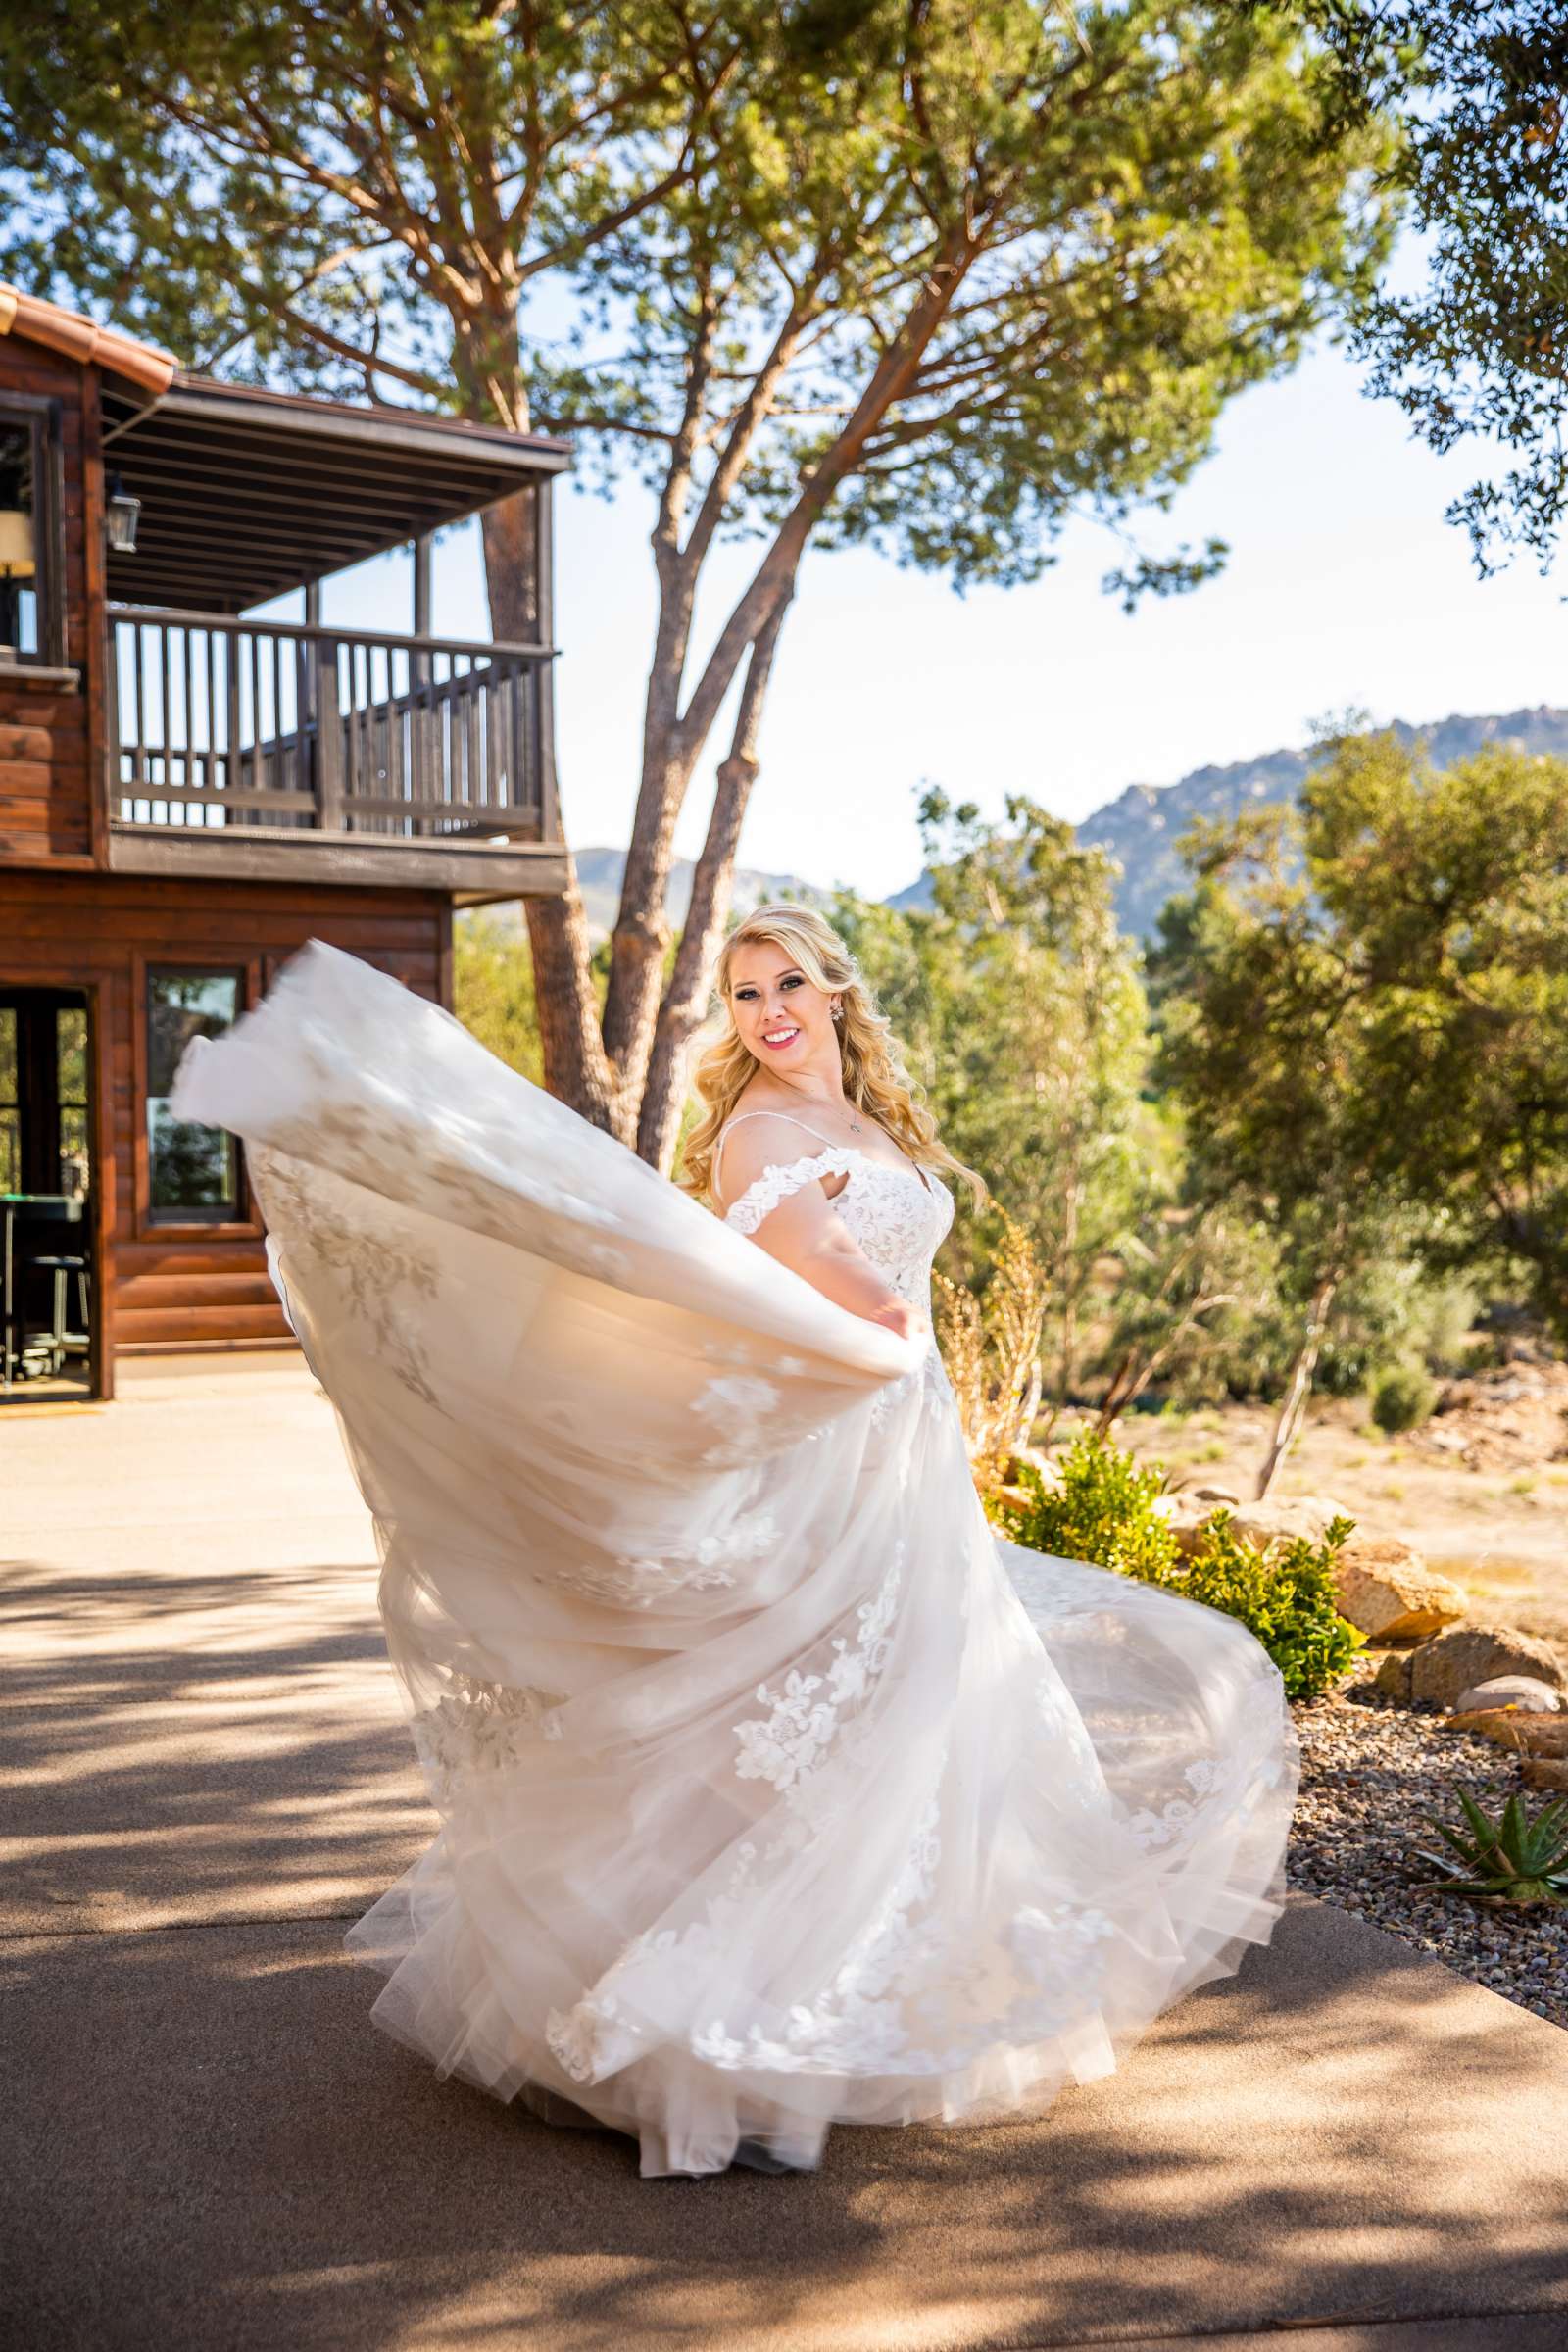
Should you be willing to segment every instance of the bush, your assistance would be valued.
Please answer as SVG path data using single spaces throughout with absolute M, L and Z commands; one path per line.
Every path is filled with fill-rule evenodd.
M 1054 1489 L 1029 1464 L 1019 1474 L 1023 1500 L 1001 1497 L 991 1514 L 1004 1536 L 1028 1547 L 1129 1574 L 1236 1618 L 1253 1634 L 1282 1675 L 1287 1695 L 1295 1700 L 1319 1696 L 1344 1676 L 1364 1639 L 1336 1610 L 1335 1567 L 1339 1551 L 1353 1523 L 1336 1518 L 1319 1544 L 1302 1537 L 1261 1547 L 1238 1537 L 1229 1512 L 1217 1511 L 1203 1526 L 1198 1550 L 1185 1558 L 1158 1504 L 1165 1477 L 1159 1465 L 1143 1468 L 1121 1449 L 1086 1434 L 1062 1455 Z
M 1306 1699 L 1320 1696 L 1346 1674 L 1365 1638 L 1338 1613 L 1335 1568 L 1338 1553 L 1353 1522 L 1335 1518 L 1319 1544 L 1302 1536 L 1262 1548 L 1238 1537 L 1227 1511 L 1219 1511 L 1202 1527 L 1200 1546 L 1171 1586 L 1186 1597 L 1234 1616 L 1253 1634 L 1281 1673 L 1288 1698 Z
M 1162 1583 L 1180 1567 L 1180 1553 L 1168 1522 L 1157 1504 L 1165 1484 L 1161 1467 L 1141 1468 L 1129 1453 L 1086 1433 L 1067 1447 L 1058 1467 L 1059 1487 L 1049 1487 L 1033 1464 L 1022 1465 L 1018 1483 L 1026 1499 L 1020 1505 L 1004 1496 L 991 1513 L 1007 1538 L 1027 1547 L 1138 1576 L 1145 1581 Z
M 1430 1418 L 1437 1400 L 1437 1388 L 1425 1370 L 1417 1365 L 1398 1365 L 1385 1370 L 1373 1384 L 1370 1399 L 1371 1416 L 1376 1426 L 1386 1435 L 1396 1435 L 1415 1428 Z

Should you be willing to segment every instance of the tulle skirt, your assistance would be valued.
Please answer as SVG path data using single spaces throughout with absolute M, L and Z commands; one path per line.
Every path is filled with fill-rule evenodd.
M 478 1047 L 453 1019 L 353 958 L 314 942 L 233 1033 L 186 1056 L 173 1110 L 244 1137 L 290 1319 L 331 1401 L 378 1533 L 382 1622 L 440 1829 L 429 1849 L 349 1933 L 348 1948 L 386 1977 L 373 2016 L 444 2074 L 637 2135 L 645 2174 L 722 2170 L 743 2138 L 809 2166 L 832 2123 L 959 2123 L 1044 2109 L 1063 2082 L 1102 2076 L 1157 2014 L 1271 1933 L 1298 1763 L 1278 1673 L 1237 1623 L 1136 1581 L 999 1544 L 975 1499 L 953 1398 L 934 1353 L 849 1316 Z

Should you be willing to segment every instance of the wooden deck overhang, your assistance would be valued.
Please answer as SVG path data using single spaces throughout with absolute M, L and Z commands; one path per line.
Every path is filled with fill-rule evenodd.
M 562 441 L 422 413 L 368 409 L 218 382 L 180 371 L 160 397 L 106 376 L 103 389 L 105 465 L 142 504 L 136 552 L 108 556 L 108 590 L 114 600 L 233 613 L 467 516 L 519 489 L 547 482 L 569 465 L 569 449 Z
M 367 835 L 327 836 L 312 831 L 191 827 L 115 821 L 109 834 L 109 871 L 151 878 L 199 879 L 402 889 L 431 888 L 448 895 L 455 906 L 474 906 L 537 895 L 559 895 L 565 889 L 567 852 L 562 843 L 514 842 L 502 835 L 482 842 L 421 841 Z

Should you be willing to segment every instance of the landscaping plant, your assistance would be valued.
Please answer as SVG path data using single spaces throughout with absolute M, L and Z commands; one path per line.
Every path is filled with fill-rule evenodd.
M 1165 1476 L 1160 1466 L 1140 1467 L 1128 1453 L 1092 1435 L 1077 1438 L 1061 1458 L 1054 1487 L 1030 1463 L 1020 1467 L 1017 1486 L 992 1505 L 992 1516 L 1005 1537 L 1030 1548 L 1130 1574 L 1239 1619 L 1253 1634 L 1279 1670 L 1290 1699 L 1317 1698 L 1345 1675 L 1364 1638 L 1338 1614 L 1334 1564 L 1353 1522 L 1336 1517 L 1319 1543 L 1300 1537 L 1260 1546 L 1237 1535 L 1230 1513 L 1218 1511 L 1200 1529 L 1197 1548 L 1186 1557 L 1159 1506 Z
M 1441 1873 L 1436 1880 L 1423 1883 L 1423 1890 L 1446 1891 L 1499 1905 L 1562 1904 L 1568 1901 L 1568 1798 L 1551 1798 L 1532 1820 L 1518 1794 L 1510 1796 L 1500 1813 L 1492 1817 L 1466 1790 L 1454 1789 L 1472 1832 L 1469 1836 L 1434 1818 L 1429 1823 L 1452 1852 L 1444 1854 L 1418 1849 L 1418 1857 Z
M 1397 1435 L 1420 1426 L 1430 1418 L 1437 1399 L 1437 1386 L 1419 1365 L 1396 1365 L 1384 1370 L 1373 1385 L 1370 1397 L 1371 1416 L 1377 1428 L 1386 1435 Z

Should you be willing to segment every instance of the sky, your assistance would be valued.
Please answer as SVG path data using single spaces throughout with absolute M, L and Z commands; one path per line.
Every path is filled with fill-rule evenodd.
M 1483 467 L 1474 446 L 1440 459 L 1415 441 L 1396 405 L 1366 397 L 1357 364 L 1324 341 L 1291 376 L 1241 395 L 1223 416 L 1214 454 L 1142 536 L 1157 549 L 1219 536 L 1233 551 L 1222 577 L 1179 599 L 1146 599 L 1130 618 L 1098 583 L 1124 553 L 1103 529 L 1075 524 L 1037 584 L 957 597 L 942 577 L 903 570 L 865 550 L 808 557 L 781 642 L 741 852 L 742 863 L 886 896 L 918 874 L 917 796 L 927 782 L 996 811 L 1018 789 L 1076 822 L 1134 783 L 1167 785 L 1194 768 L 1305 742 L 1316 719 L 1354 710 L 1413 722 L 1568 702 L 1568 559 L 1544 580 L 1528 559 L 1490 580 L 1477 577 L 1464 531 L 1444 520 L 1444 508 Z M 572 845 L 625 844 L 632 814 L 654 601 L 650 495 L 629 480 L 610 500 L 565 488 L 556 506 L 559 758 L 564 824 Z M 436 634 L 487 636 L 476 527 L 465 526 L 437 546 L 434 596 Z M 411 626 L 408 560 L 399 555 L 326 583 L 326 616 L 389 629 Z M 719 620 L 757 557 L 747 544 L 720 551 L 699 619 Z M 684 856 L 702 846 L 714 760 L 698 774 L 676 839 Z

